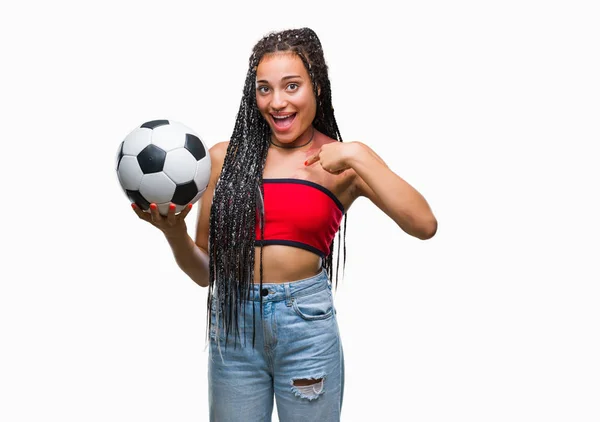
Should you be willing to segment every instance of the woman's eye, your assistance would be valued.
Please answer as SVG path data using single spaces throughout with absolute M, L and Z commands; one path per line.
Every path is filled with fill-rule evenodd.
M 268 87 L 264 86 L 260 86 L 256 89 L 261 93 L 263 93 L 263 94 L 268 92 Z
M 288 86 L 289 89 L 292 90 L 296 90 L 298 87 L 299 86 L 295 83 L 290 83 Z

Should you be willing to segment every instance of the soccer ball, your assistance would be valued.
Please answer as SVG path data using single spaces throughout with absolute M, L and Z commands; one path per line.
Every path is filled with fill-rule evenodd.
M 144 211 L 148 211 L 151 203 L 156 203 L 161 215 L 166 215 L 171 202 L 176 205 L 175 213 L 179 213 L 189 204 L 195 203 L 202 196 L 208 185 L 211 169 L 211 159 L 205 144 L 193 130 L 179 122 L 164 120 L 156 120 L 147 122 L 136 128 L 126 136 L 119 146 L 116 161 L 116 170 L 119 182 L 127 197 Z

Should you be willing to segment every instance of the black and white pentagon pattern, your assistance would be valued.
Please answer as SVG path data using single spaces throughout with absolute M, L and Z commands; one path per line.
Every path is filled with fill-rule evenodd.
M 193 181 L 196 171 L 196 165 L 197 161 L 191 153 L 187 149 L 183 148 L 178 148 L 169 152 L 164 162 L 163 172 L 177 184 L 181 184 Z
M 152 136 L 152 130 L 145 128 L 139 128 L 134 130 L 124 139 L 123 146 L 123 154 L 126 155 L 136 156 L 146 147 L 151 144 Z
M 206 156 L 206 150 L 204 145 L 202 141 L 196 136 L 192 134 L 188 133 L 186 135 L 185 148 L 190 151 L 198 162 Z
M 124 141 L 122 141 L 119 147 L 116 158 L 116 165 L 115 170 L 117 170 L 119 166 L 121 159 L 123 156 L 123 147 Z
M 157 173 L 145 174 L 142 178 L 139 190 L 140 194 L 149 202 L 158 204 L 170 202 L 177 186 L 164 172 L 155 172 Z
M 137 156 L 137 160 L 140 167 L 142 171 L 145 175 L 160 172 L 163 170 L 164 165 L 166 158 L 167 152 L 152 144 L 150 144 L 143 149 Z
M 128 155 L 124 155 L 120 161 L 120 163 L 117 172 L 119 180 L 123 189 L 132 191 L 139 190 L 142 179 L 144 175 L 138 163 L 137 157 Z
M 165 120 L 155 120 L 145 123 L 131 132 L 120 145 L 116 158 L 118 179 L 125 193 L 131 202 L 135 202 L 142 210 L 148 210 L 150 203 L 156 203 L 161 214 L 166 215 L 170 202 L 176 204 L 176 213 L 180 212 L 186 205 L 197 202 L 208 186 L 211 166 L 210 156 L 204 143 L 194 131 L 181 123 Z
M 171 122 L 170 124 L 161 126 L 154 129 L 152 135 L 152 144 L 153 144 L 167 152 L 175 149 L 184 147 L 186 140 L 186 134 L 192 133 L 192 130 L 183 124 L 176 122 Z

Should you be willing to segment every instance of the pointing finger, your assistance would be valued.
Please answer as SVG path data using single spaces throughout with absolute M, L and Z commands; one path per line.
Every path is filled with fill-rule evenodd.
M 308 166 L 313 164 L 317 162 L 320 158 L 318 153 L 314 155 L 313 155 L 306 160 L 308 161 L 305 161 L 305 166 Z

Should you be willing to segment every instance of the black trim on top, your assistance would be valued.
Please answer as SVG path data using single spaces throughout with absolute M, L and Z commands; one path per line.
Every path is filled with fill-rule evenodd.
M 325 253 L 317 248 L 302 242 L 286 240 L 271 239 L 269 240 L 263 240 L 255 239 L 255 246 L 259 246 L 264 245 L 262 246 L 273 245 L 279 245 L 290 246 L 300 248 L 312 252 L 316 254 L 322 258 L 325 258 Z
M 323 186 L 314 182 L 302 179 L 290 178 L 266 178 L 268 179 L 263 179 L 263 183 L 292 183 L 301 184 L 313 187 L 321 191 L 327 195 L 332 199 L 344 215 L 345 212 L 344 207 L 337 197 L 329 190 Z

